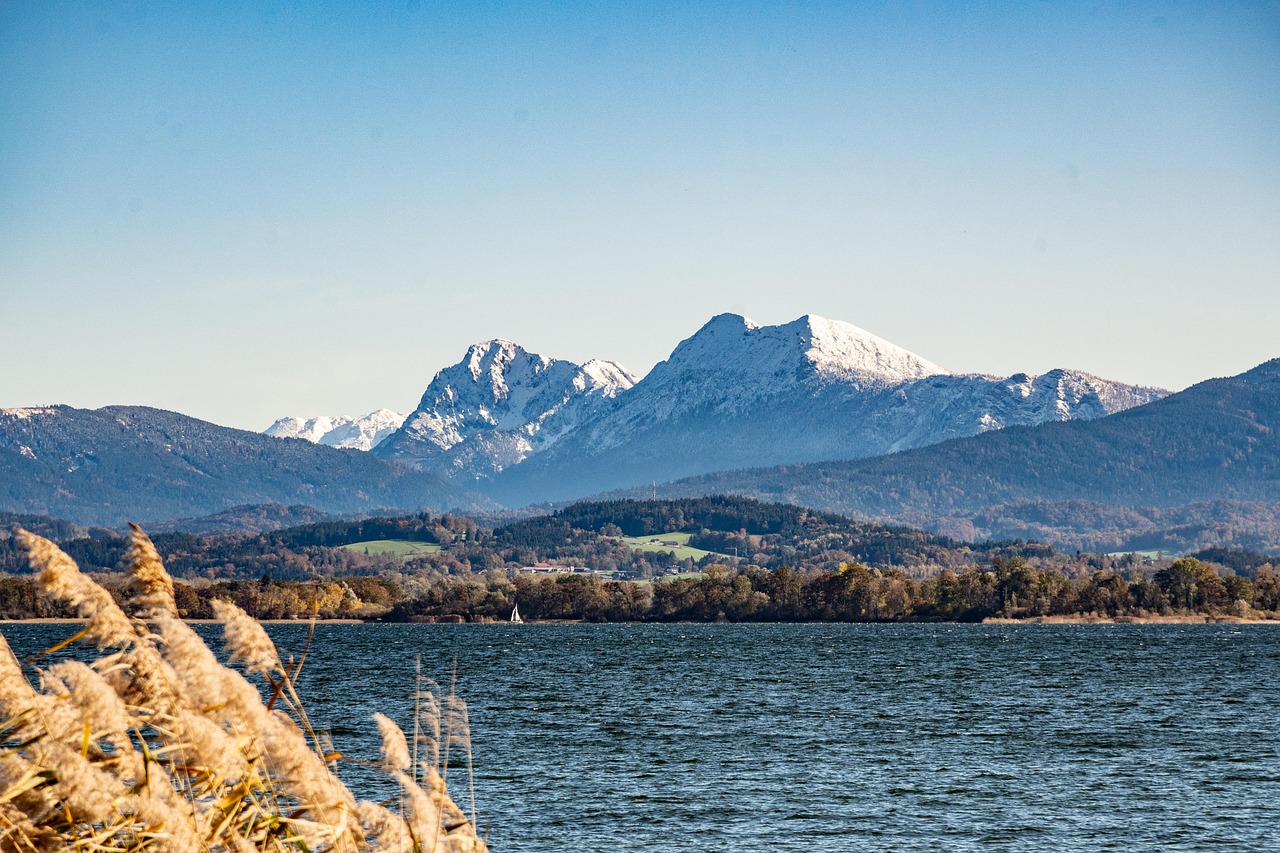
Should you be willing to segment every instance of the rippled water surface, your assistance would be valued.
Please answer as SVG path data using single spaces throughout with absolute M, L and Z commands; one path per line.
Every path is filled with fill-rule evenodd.
M 424 672 L 446 681 L 456 658 L 459 689 L 471 706 L 480 823 L 495 851 L 1006 850 L 1280 850 L 1280 626 L 640 625 L 370 625 L 321 625 L 300 688 L 315 721 L 332 730 L 336 746 L 349 756 L 373 757 L 377 734 L 368 714 L 380 709 L 408 723 L 415 657 L 421 654 Z M 20 655 L 71 632 L 64 626 L 5 625 L 3 631 Z M 299 649 L 306 628 L 270 626 L 282 648 Z M 344 774 L 363 795 L 377 795 L 376 784 L 358 768 Z

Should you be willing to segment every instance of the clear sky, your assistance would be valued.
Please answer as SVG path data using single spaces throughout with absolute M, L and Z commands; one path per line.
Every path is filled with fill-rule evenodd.
M 255 430 L 283 415 L 360 414 L 380 407 L 410 410 L 437 369 L 457 361 L 471 342 L 502 336 L 556 358 L 612 358 L 642 374 L 714 314 L 731 310 L 768 324 L 811 313 L 852 322 L 953 370 L 1006 374 L 1064 367 L 1175 389 L 1280 356 L 1280 11 L 1278 3 L 615 3 L 585 4 L 60 2 L 0 0 L 0 405 L 144 403 Z

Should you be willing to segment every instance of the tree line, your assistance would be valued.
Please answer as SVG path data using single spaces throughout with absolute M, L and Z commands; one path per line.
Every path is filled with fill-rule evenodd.
M 607 580 L 595 574 L 515 575 L 499 568 L 472 575 L 431 575 L 351 576 L 339 580 L 291 581 L 263 577 L 255 581 L 175 582 L 175 597 L 184 618 L 209 618 L 213 598 L 229 599 L 257 618 L 353 618 L 395 621 L 466 621 L 505 620 L 517 604 L 526 619 L 606 621 L 977 621 L 991 617 L 1024 618 L 1062 616 L 1136 617 L 1186 615 L 1280 618 L 1280 571 L 1268 563 L 1256 568 L 1251 577 L 1221 572 L 1209 563 L 1187 556 L 1156 572 L 1100 570 L 1090 576 L 1070 577 L 1052 568 L 1040 568 L 1021 557 L 996 557 L 986 566 L 943 572 L 920 581 L 898 570 L 882 570 L 851 562 L 833 570 L 708 565 L 700 575 L 645 582 Z M 72 615 L 38 596 L 29 577 L 0 577 L 0 619 L 63 617 Z M 123 601 L 123 576 L 109 574 L 98 579 Z

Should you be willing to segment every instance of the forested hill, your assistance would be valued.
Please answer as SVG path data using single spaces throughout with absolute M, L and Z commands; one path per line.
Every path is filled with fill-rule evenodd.
M 659 486 L 660 492 L 672 497 L 705 494 L 735 493 L 849 514 L 879 517 L 925 512 L 940 515 L 975 513 L 992 506 L 1031 502 L 1081 500 L 1120 505 L 1170 506 L 1210 500 L 1280 501 L 1280 362 L 1277 358 L 1235 377 L 1205 381 L 1165 399 L 1098 420 L 1049 423 L 1033 427 L 1014 427 L 874 459 L 805 464 L 713 474 Z
M 504 530 L 533 529 L 559 523 L 598 533 L 610 526 L 618 527 L 625 536 L 641 536 L 658 533 L 707 529 L 724 532 L 742 531 L 755 535 L 772 534 L 787 536 L 834 530 L 863 533 L 887 530 L 881 526 L 857 522 L 836 514 L 818 512 L 792 504 L 762 502 L 752 498 L 733 495 L 716 495 L 697 498 L 654 500 L 581 501 L 564 508 L 549 516 L 533 518 L 506 526 Z M 917 531 L 893 530 L 898 534 L 918 535 Z M 925 537 L 932 541 L 943 542 L 942 537 Z
M 690 533 L 689 546 L 725 555 L 734 554 L 759 565 L 837 564 L 854 560 L 877 566 L 949 565 L 986 558 L 993 554 L 1047 554 L 1053 550 L 1041 544 L 985 543 L 971 546 L 917 530 L 856 521 L 834 514 L 817 512 L 791 504 L 767 503 L 744 497 L 724 495 L 690 499 L 628 500 L 576 503 L 551 515 L 519 521 L 493 531 L 497 547 L 563 557 L 621 536 L 645 536 L 678 532 Z
M 299 579 L 385 572 L 416 574 L 468 574 L 524 567 L 543 562 L 570 567 L 583 567 L 621 577 L 649 577 L 715 563 L 833 570 L 855 560 L 874 567 L 899 568 L 922 575 L 940 567 L 959 568 L 989 561 L 994 556 L 1053 556 L 1051 547 L 1034 543 L 965 544 L 915 530 L 864 523 L 788 505 L 766 504 L 745 497 L 715 497 L 686 500 L 594 502 L 572 505 L 553 515 L 532 518 L 490 529 L 462 516 L 421 514 L 350 521 L 328 521 L 261 533 L 208 535 L 178 532 L 157 534 L 153 540 L 173 573 L 181 577 Z M 78 563 L 91 570 L 110 570 L 120 566 L 128 540 L 107 530 L 86 537 L 81 529 L 62 546 Z M 28 572 L 26 557 L 13 540 L 0 536 L 0 573 Z M 408 557 L 390 557 L 375 546 L 385 542 L 418 544 Z M 627 540 L 626 536 L 651 537 L 681 540 L 673 548 Z
M 21 527 L 44 537 L 57 541 L 64 541 L 88 537 L 96 533 L 107 533 L 114 535 L 113 531 L 98 531 L 63 519 L 37 515 L 0 512 L 0 539 L 6 538 L 14 527 Z
M 0 410 L 0 508 L 9 512 L 57 516 L 82 524 L 117 526 L 126 521 L 143 522 L 214 513 L 242 504 L 304 504 L 330 513 L 359 513 L 390 507 L 407 510 L 485 507 L 489 503 L 435 476 L 385 462 L 360 451 L 345 451 L 223 427 L 179 414 L 150 408 L 115 406 L 91 411 L 53 405 L 41 408 Z

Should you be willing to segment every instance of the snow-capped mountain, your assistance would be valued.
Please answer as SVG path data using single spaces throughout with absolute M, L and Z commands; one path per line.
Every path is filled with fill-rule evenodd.
M 644 380 L 651 385 L 686 385 L 679 398 L 684 407 L 698 400 L 750 396 L 798 381 L 841 384 L 860 390 L 880 388 L 947 372 L 943 368 L 851 324 L 808 315 L 781 326 L 760 326 L 739 315 L 727 313 L 713 317 L 698 332 L 678 345 L 668 360 L 658 364 Z
M 629 392 L 620 396 L 607 415 L 587 425 L 579 439 L 594 449 L 607 449 L 627 443 L 635 434 L 649 432 L 659 423 L 682 423 L 689 416 L 730 420 L 742 416 L 759 419 L 762 401 L 800 396 L 797 407 L 811 409 L 810 400 L 834 390 L 839 396 L 864 396 L 927 377 L 947 374 L 944 369 L 853 325 L 808 315 L 782 326 L 761 326 L 736 314 L 722 314 L 712 318 L 697 333 L 679 344 L 667 360 L 660 363 Z M 782 429 L 769 444 L 792 442 L 790 431 Z M 789 419 L 799 414 L 795 410 L 784 412 Z M 725 435 L 711 438 L 718 443 Z M 682 438 L 675 447 L 688 443 Z
M 530 353 L 511 341 L 493 340 L 473 345 L 460 362 L 436 373 L 416 410 L 371 450 L 376 456 L 474 482 L 508 504 L 572 498 L 621 487 L 719 470 L 877 456 L 1016 425 L 1098 418 L 1166 396 L 1164 391 L 1125 385 L 1067 369 L 1003 378 L 972 374 L 956 374 L 851 324 L 808 315 L 782 325 L 762 326 L 734 313 L 713 317 L 641 380 L 613 362 L 591 360 L 583 365 Z M 333 421 L 282 419 L 267 433 L 304 437 L 338 445 L 343 426 Z
M 264 431 L 266 435 L 279 438 L 300 438 L 315 443 L 338 448 L 352 448 L 369 451 L 399 428 L 407 416 L 384 408 L 357 418 L 341 416 L 337 417 L 321 416 L 307 419 L 295 417 L 280 418 Z
M 736 314 L 715 316 L 631 389 L 617 395 L 610 405 L 534 457 L 503 472 L 493 487 L 495 496 L 507 502 L 555 500 L 616 488 L 719 470 L 880 455 L 1013 425 L 1100 417 L 1166 396 L 1164 391 L 1120 384 L 1070 370 L 1056 370 L 1037 377 L 1020 374 L 1007 378 L 955 374 L 850 324 L 809 315 L 780 326 L 760 326 Z
M 614 362 L 592 360 L 583 365 L 530 353 L 511 341 L 493 340 L 473 345 L 459 363 L 438 372 L 426 390 L 419 405 L 398 430 L 376 447 L 375 456 L 413 463 L 420 468 L 471 477 L 488 477 L 550 447 L 580 424 L 607 409 L 615 396 L 633 386 L 637 378 Z

